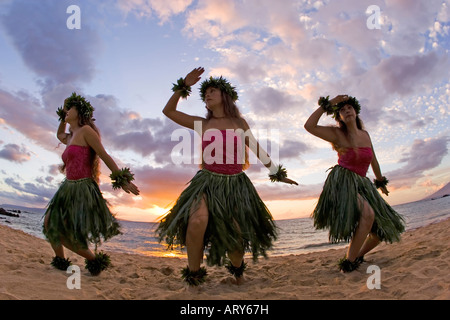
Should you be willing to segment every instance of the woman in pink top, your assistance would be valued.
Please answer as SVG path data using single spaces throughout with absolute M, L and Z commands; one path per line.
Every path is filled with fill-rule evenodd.
M 364 130 L 359 116 L 360 106 L 355 98 L 344 95 L 340 95 L 331 100 L 327 98 L 320 98 L 319 103 L 320 107 L 312 114 L 305 124 L 305 129 L 312 134 L 332 143 L 333 147 L 338 153 L 338 164 L 331 171 L 327 178 L 313 214 L 314 224 L 317 229 L 329 228 L 329 237 L 332 242 L 345 241 L 351 241 L 345 258 L 339 262 L 340 269 L 344 272 L 350 272 L 356 269 L 363 261 L 363 256 L 378 245 L 382 241 L 391 242 L 400 240 L 400 235 L 404 230 L 404 222 L 402 217 L 386 203 L 377 190 L 375 186 L 379 187 L 384 194 L 388 195 L 387 184 L 387 179 L 383 177 L 368 132 Z M 325 112 L 333 116 L 338 123 L 339 127 L 319 126 L 318 121 Z M 375 185 L 365 176 L 370 165 L 376 177 Z
M 120 233 L 118 223 L 110 211 L 98 187 L 99 167 L 99 158 L 103 160 L 112 172 L 113 188 L 121 188 L 128 193 L 139 194 L 138 188 L 132 183 L 133 177 L 128 168 L 120 170 L 114 161 L 106 152 L 100 140 L 99 132 L 92 120 L 94 108 L 82 97 L 73 93 L 71 97 L 65 99 L 64 108 L 59 108 L 57 112 L 60 117 L 60 123 L 57 134 L 58 139 L 67 146 L 62 156 L 63 162 L 62 171 L 66 173 L 66 178 L 61 185 L 49 204 L 45 214 L 44 227 L 44 233 L 51 245 L 56 255 L 51 264 L 58 269 L 65 270 L 71 263 L 64 255 L 64 247 L 68 248 L 86 259 L 86 267 L 94 276 L 107 268 L 110 262 L 109 256 L 102 252 L 94 254 L 89 248 L 90 243 L 95 244 L 95 250 L 100 243 Z M 69 133 L 65 133 L 66 123 L 70 125 Z
M 235 102 L 238 97 L 234 87 L 224 78 L 210 78 L 201 84 L 201 98 L 206 103 L 207 113 L 206 118 L 186 114 L 177 110 L 177 105 L 180 98 L 187 98 L 193 85 L 199 81 L 204 69 L 197 67 L 184 78 L 179 79 L 173 89 L 174 93 L 163 110 L 164 114 L 175 122 L 190 129 L 201 126 L 202 146 L 202 169 L 196 174 L 167 215 L 163 217 L 157 230 L 160 240 L 166 242 L 171 248 L 175 245 L 186 246 L 188 258 L 188 267 L 183 269 L 182 278 L 190 285 L 197 286 L 205 281 L 206 269 L 201 264 L 205 248 L 208 265 L 219 265 L 228 264 L 227 268 L 235 277 L 238 284 L 242 283 L 245 266 L 243 259 L 245 251 L 251 252 L 255 261 L 261 255 L 266 257 L 266 251 L 272 247 L 272 243 L 276 238 L 276 228 L 271 215 L 244 171 L 248 165 L 246 147 L 250 148 L 270 171 L 271 180 L 294 184 L 295 182 L 287 178 L 286 170 L 273 164 L 266 152 L 260 148 L 258 143 L 251 134 L 249 126 L 240 114 Z

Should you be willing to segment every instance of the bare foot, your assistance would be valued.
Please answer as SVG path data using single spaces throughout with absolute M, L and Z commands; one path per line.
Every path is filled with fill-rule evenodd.
M 235 277 L 236 281 L 237 286 L 238 285 L 241 285 L 247 282 L 246 281 L 246 280 L 244 276 L 243 275 L 239 277 Z

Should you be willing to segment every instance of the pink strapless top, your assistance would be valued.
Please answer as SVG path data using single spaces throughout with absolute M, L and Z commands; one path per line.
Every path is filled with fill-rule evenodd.
M 210 171 L 222 174 L 226 174 L 230 175 L 242 172 L 243 166 L 245 162 L 244 151 L 245 153 L 245 145 L 243 145 L 242 140 L 239 134 L 236 134 L 234 130 L 208 130 L 203 134 L 202 141 L 203 168 Z
M 355 152 L 355 149 L 350 148 L 343 154 L 338 154 L 339 157 L 338 164 L 343 167 L 356 173 L 361 176 L 365 177 L 367 173 L 369 167 L 373 158 L 373 153 L 371 147 L 360 147 L 356 148 L 358 152 Z
M 91 148 L 87 146 L 70 145 L 66 147 L 66 148 L 63 154 L 62 153 L 62 158 L 66 166 L 66 176 L 68 180 L 77 180 L 85 178 L 92 178 L 91 159 Z

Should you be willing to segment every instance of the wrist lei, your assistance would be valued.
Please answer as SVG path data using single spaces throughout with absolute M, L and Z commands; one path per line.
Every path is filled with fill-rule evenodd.
M 325 97 L 320 97 L 318 101 L 318 105 L 321 106 L 325 113 L 326 112 L 328 116 L 329 115 L 333 114 L 335 111 L 329 100 L 329 96 Z
M 386 187 L 389 181 L 384 175 L 381 180 L 374 179 L 374 183 L 377 189 L 379 188 Z
M 181 97 L 185 99 L 190 95 L 192 91 L 191 86 L 187 86 L 183 78 L 179 78 L 181 79 L 178 79 L 176 84 L 173 84 L 172 92 L 173 90 L 173 92 L 180 91 L 181 91 Z
M 287 171 L 285 167 L 284 169 L 282 165 L 278 165 L 278 169 L 277 169 L 276 173 L 272 174 L 269 174 L 269 179 L 270 177 L 271 182 L 279 182 L 283 179 L 287 177 Z
M 61 107 L 57 108 L 56 114 L 59 116 L 59 120 L 60 122 L 65 120 L 66 113 L 63 108 L 64 107 Z
M 114 190 L 119 189 L 126 185 L 128 183 L 134 180 L 134 174 L 132 173 L 131 172 L 129 168 L 123 168 L 120 170 L 118 170 L 111 173 L 110 177 L 112 181 L 112 186 Z

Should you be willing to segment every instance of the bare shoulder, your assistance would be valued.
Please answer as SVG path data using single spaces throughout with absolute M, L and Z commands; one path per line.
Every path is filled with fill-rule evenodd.
M 366 130 L 362 130 L 365 135 L 370 139 L 371 139 L 370 136 L 369 132 Z
M 363 130 L 362 131 L 364 136 L 368 141 L 368 143 L 369 141 L 371 145 L 372 143 L 371 138 L 368 132 L 369 131 Z
M 250 129 L 250 127 L 247 121 L 243 118 L 239 118 L 238 123 L 240 128 L 244 130 L 245 131 Z
M 80 128 L 80 133 L 82 133 L 84 135 L 94 135 L 98 136 L 97 132 L 91 127 L 88 125 L 84 125 L 84 126 Z
M 96 131 L 91 127 L 89 125 L 85 125 L 80 129 L 79 133 L 82 138 L 87 144 L 92 146 L 93 143 L 99 143 L 100 141 L 100 137 Z

